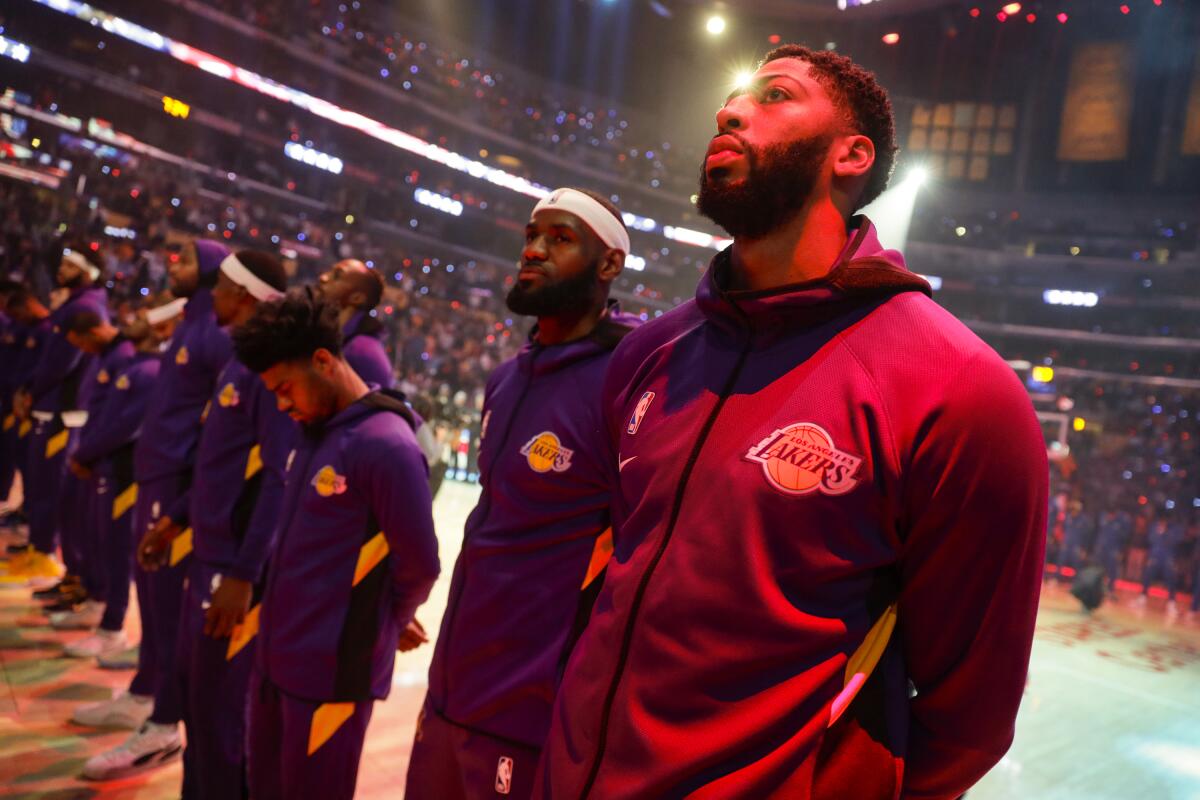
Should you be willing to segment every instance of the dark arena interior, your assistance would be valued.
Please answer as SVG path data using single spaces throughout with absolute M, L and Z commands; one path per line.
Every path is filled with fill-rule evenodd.
M 1200 2 L 1163 0 L 0 0 L 0 798 L 543 798 L 776 798 L 824 800 L 1197 800 L 1200 784 Z

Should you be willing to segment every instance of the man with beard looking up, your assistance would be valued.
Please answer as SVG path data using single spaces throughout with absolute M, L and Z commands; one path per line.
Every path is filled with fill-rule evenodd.
M 852 214 L 885 189 L 896 149 L 890 101 L 873 76 L 845 57 L 789 44 L 770 53 L 748 86 L 731 95 L 721 110 L 702 173 L 699 209 L 734 236 L 733 245 L 715 257 L 692 300 L 627 336 L 612 358 L 602 397 L 610 448 L 621 455 L 612 508 L 615 550 L 592 617 L 567 662 L 537 780 L 537 797 L 586 797 L 957 798 L 994 765 L 1009 746 L 1026 673 L 1040 586 L 1047 488 L 1046 450 L 1030 400 L 1006 362 L 930 298 L 928 285 L 879 243 L 870 221 Z
M 382 299 L 384 284 L 382 276 L 357 259 L 344 259 L 319 276 L 318 285 L 322 294 L 337 306 L 343 338 L 343 357 L 366 383 L 387 389 L 392 387 L 395 380 L 392 365 L 381 337 L 384 329 L 372 314 Z
M 608 489 L 617 463 L 601 433 L 599 390 L 612 350 L 637 322 L 608 299 L 610 286 L 621 271 L 631 243 L 619 211 L 600 195 L 574 189 L 558 189 L 535 206 L 528 225 L 515 284 L 506 299 L 514 313 L 538 317 L 528 342 L 515 358 L 501 365 L 488 380 L 483 411 L 480 456 L 482 495 L 468 521 L 430 671 L 428 695 L 419 719 L 405 795 L 414 800 L 529 796 L 562 660 L 569 647 L 577 618 L 585 618 L 610 550 Z

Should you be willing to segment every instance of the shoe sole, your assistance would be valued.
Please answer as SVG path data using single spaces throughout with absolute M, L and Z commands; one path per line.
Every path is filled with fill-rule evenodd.
M 106 718 L 100 722 L 96 723 L 90 722 L 84 722 L 73 716 L 69 719 L 71 723 L 80 726 L 94 729 L 117 730 L 130 730 L 135 731 L 141 728 L 149 716 L 148 712 L 145 718 L 133 724 L 128 724 L 131 720 L 115 720 L 111 718 Z
M 106 660 L 101 658 L 97 658 L 97 667 L 100 669 L 114 671 L 122 671 L 135 670 L 137 667 L 137 660 L 124 661 Z
M 136 759 L 130 766 L 106 772 L 99 775 L 90 775 L 86 771 L 81 774 L 82 779 L 93 781 L 104 781 L 115 780 L 139 774 L 164 766 L 178 758 L 182 752 L 182 743 L 173 748 L 145 754 Z

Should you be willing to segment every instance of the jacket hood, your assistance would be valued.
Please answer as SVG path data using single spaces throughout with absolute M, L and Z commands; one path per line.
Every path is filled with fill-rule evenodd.
M 304 434 L 314 438 L 320 436 L 334 428 L 352 424 L 378 411 L 387 411 L 401 416 L 414 432 L 418 427 L 414 412 L 409 408 L 404 393 L 391 389 L 375 389 L 323 422 L 315 425 L 303 426 Z
M 384 325 L 368 311 L 360 310 L 353 315 L 342 328 L 343 343 L 356 336 L 364 335 L 376 338 L 382 338 L 385 331 Z
M 219 243 L 204 239 L 195 240 L 200 275 L 211 275 L 217 271 L 222 261 L 231 253 L 230 249 Z
M 621 311 L 618 301 L 610 299 L 603 315 L 594 329 L 585 337 L 561 344 L 546 346 L 536 341 L 537 325 L 532 329 L 527 342 L 517 356 L 517 363 L 522 370 L 532 370 L 535 376 L 554 372 L 600 353 L 613 350 L 623 338 L 642 322 L 639 317 Z
M 733 291 L 727 289 L 730 277 L 732 245 L 715 256 L 697 288 L 696 305 L 711 322 L 730 330 L 767 329 L 817 323 L 871 300 L 881 300 L 901 292 L 920 291 L 932 297 L 932 291 L 927 281 L 906 268 L 903 257 L 898 251 L 885 249 L 880 242 L 874 227 L 866 217 L 858 216 L 851 219 L 848 242 L 837 262 L 827 274 L 814 280 L 757 291 Z

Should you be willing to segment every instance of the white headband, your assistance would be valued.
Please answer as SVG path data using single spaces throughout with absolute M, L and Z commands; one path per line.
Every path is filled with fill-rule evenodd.
M 172 319 L 178 316 L 182 313 L 187 302 L 187 298 L 177 298 L 167 303 L 157 307 L 149 309 L 146 313 L 146 319 L 152 325 L 156 325 Z
M 235 254 L 229 254 L 221 263 L 219 268 L 228 278 L 246 290 L 251 296 L 260 301 L 267 301 L 280 297 L 283 293 L 271 286 L 253 273 L 237 259 Z
M 544 209 L 557 209 L 566 211 L 579 217 L 608 247 L 620 250 L 627 255 L 630 253 L 630 241 L 628 232 L 622 222 L 615 217 L 608 209 L 587 194 L 570 188 L 560 188 L 538 202 L 530 217 Z
M 68 248 L 64 248 L 62 260 L 75 265 L 89 275 L 92 281 L 98 280 L 101 274 L 100 270 L 80 254 Z

